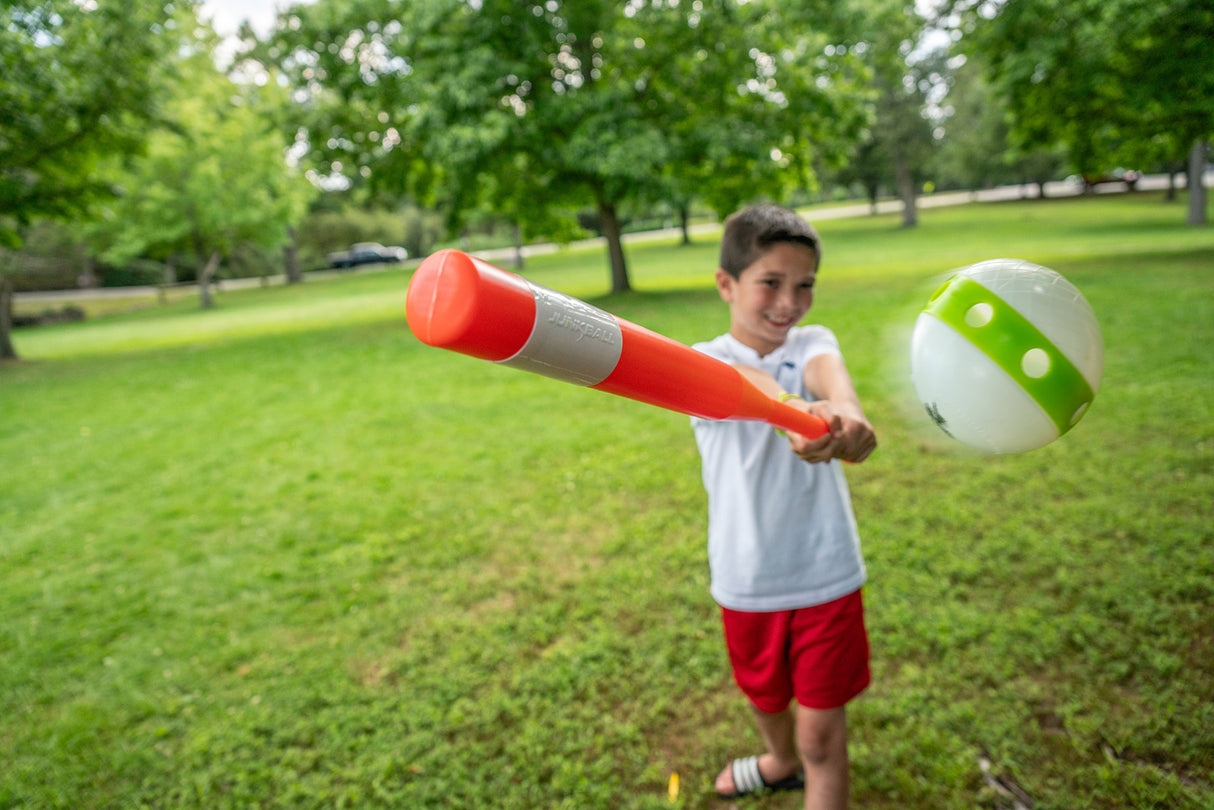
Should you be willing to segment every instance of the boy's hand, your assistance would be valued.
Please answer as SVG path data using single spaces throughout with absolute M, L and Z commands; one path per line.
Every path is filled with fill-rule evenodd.
M 841 413 L 828 401 L 807 402 L 803 400 L 791 400 L 788 404 L 815 415 L 824 420 L 828 425 L 830 432 L 816 439 L 810 439 L 792 432 L 788 433 L 791 449 L 797 456 L 810 463 L 825 462 L 835 458 L 855 463 L 864 461 L 877 446 L 875 434 L 867 420 Z
M 833 457 L 856 464 L 863 461 L 877 448 L 877 440 L 873 429 L 866 419 L 841 416 L 842 428 L 839 438 L 833 453 Z

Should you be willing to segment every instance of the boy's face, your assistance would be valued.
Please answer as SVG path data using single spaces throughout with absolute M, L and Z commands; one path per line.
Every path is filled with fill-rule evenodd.
M 764 356 L 784 343 L 791 328 L 799 323 L 812 306 L 818 259 L 816 252 L 805 245 L 784 242 L 773 245 L 735 279 L 721 268 L 716 271 L 716 282 L 721 298 L 729 304 L 731 320 L 730 335 Z

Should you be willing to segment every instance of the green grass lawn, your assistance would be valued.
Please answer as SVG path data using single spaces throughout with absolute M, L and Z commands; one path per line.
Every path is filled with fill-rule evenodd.
M 0 808 L 495 807 L 720 808 L 710 783 L 727 759 L 759 750 L 747 709 L 732 684 L 707 586 L 705 501 L 686 417 L 419 345 L 404 325 L 405 270 L 225 293 L 208 313 L 192 302 L 15 334 L 23 361 L 0 368 Z M 867 808 L 1003 808 L 1012 804 L 983 774 L 1017 786 L 1040 808 L 1208 808 L 1214 805 L 1214 377 L 1214 230 L 1183 227 L 1183 205 L 1143 194 L 923 210 L 919 229 L 902 231 L 893 216 L 821 222 L 826 251 L 813 318 L 836 329 L 882 444 L 870 461 L 848 469 L 871 577 L 866 593 L 875 683 L 850 709 L 854 805 Z M 1089 415 L 1064 439 L 1025 456 L 989 457 L 964 450 L 929 425 L 905 380 L 905 342 L 916 313 L 944 270 L 997 255 L 1027 258 L 1056 268 L 1083 290 L 1101 320 L 1106 346 L 1105 380 Z M 528 276 L 687 343 L 724 331 L 728 315 L 710 286 L 717 246 L 706 236 L 692 248 L 650 243 L 629 248 L 636 293 L 608 297 L 603 253 L 567 251 L 531 260 Z M 783 794 L 749 803 L 754 808 L 798 808 L 799 798 Z M 667 796 L 671 773 L 681 775 L 677 802 Z

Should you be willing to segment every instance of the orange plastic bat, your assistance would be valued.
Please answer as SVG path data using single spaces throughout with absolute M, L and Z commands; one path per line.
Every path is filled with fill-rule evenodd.
M 824 420 L 768 397 L 731 366 L 684 345 L 569 296 L 535 284 L 460 251 L 444 250 L 429 256 L 417 269 L 407 292 L 406 315 L 410 328 L 422 343 L 563 380 L 701 418 L 762 421 L 813 439 L 829 431 Z

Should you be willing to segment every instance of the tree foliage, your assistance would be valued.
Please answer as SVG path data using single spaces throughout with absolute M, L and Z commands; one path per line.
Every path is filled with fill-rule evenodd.
M 966 58 L 953 69 L 943 112 L 947 137 L 935 162 L 944 182 L 954 182 L 967 188 L 987 187 L 1010 179 L 1012 174 L 1005 158 L 1009 148 L 1006 112 L 999 98 L 993 94 L 977 59 Z
M 1113 68 L 1111 56 L 1112 37 L 1107 18 L 1108 0 L 1020 0 L 1002 5 L 995 17 L 973 25 L 965 40 L 967 47 L 980 53 L 991 70 L 992 79 L 1013 115 L 1012 137 L 1018 147 L 1065 142 L 1075 171 L 1087 174 L 1098 173 L 1112 152 L 1116 137 L 1116 111 L 1127 103 L 1125 87 L 1108 80 Z
M 954 20 L 963 32 L 966 49 L 982 56 L 997 94 L 1005 99 L 1012 119 L 1012 137 L 1021 147 L 1065 144 L 1074 170 L 1086 174 L 1101 173 L 1119 162 L 1130 163 L 1171 150 L 1173 161 L 1214 133 L 1214 7 L 1206 0 L 1016 0 L 1012 2 L 981 2 L 962 0 L 953 4 Z M 1201 172 L 1188 178 L 1193 194 L 1202 194 Z
M 145 154 L 135 158 L 121 177 L 122 191 L 102 212 L 92 231 L 92 240 L 105 260 L 117 264 L 145 255 L 161 260 L 179 256 L 189 256 L 197 266 L 204 307 L 210 305 L 207 283 L 222 257 L 229 257 L 242 243 L 270 248 L 284 245 L 289 228 L 300 220 L 316 188 L 285 162 L 286 144 L 274 121 L 275 96 L 281 92 L 272 81 L 259 86 L 234 83 L 214 66 L 214 33 L 190 19 L 179 56 L 181 73 L 189 79 L 179 84 L 165 107 L 166 125 L 151 133 Z
M 896 0 L 866 0 L 856 8 L 863 11 L 849 25 L 850 47 L 869 70 L 870 123 L 851 144 L 847 164 L 837 177 L 845 183 L 859 183 L 864 187 L 874 211 L 880 187 L 893 187 L 903 204 L 903 224 L 910 228 L 917 223 L 916 199 L 919 183 L 924 177 L 936 146 L 927 110 L 933 96 L 945 81 L 945 52 L 920 48 L 926 20 L 916 12 L 915 4 Z
M 100 165 L 112 156 L 138 151 L 150 121 L 155 119 L 163 90 L 163 66 L 170 42 L 175 6 L 188 5 L 188 0 L 174 4 L 153 0 L 90 0 L 26 0 L 0 4 L 0 158 L 0 242 L 15 247 L 20 227 L 37 217 L 64 217 L 84 213 L 91 203 L 111 192 Z
M 103 168 L 118 156 L 139 150 L 150 122 L 156 118 L 163 86 L 161 65 L 168 50 L 175 4 L 158 0 L 9 0 L 0 7 L 0 250 L 19 246 L 21 229 L 38 217 L 62 218 L 85 214 L 94 202 L 112 192 Z M 0 360 L 17 357 L 9 336 L 13 287 L 0 261 Z
M 312 149 L 331 169 L 444 205 L 453 222 L 487 204 L 532 230 L 545 227 L 554 208 L 594 207 L 609 244 L 614 291 L 630 287 L 620 239 L 619 210 L 628 202 L 703 199 L 721 211 L 761 195 L 777 196 L 811 180 L 814 157 L 842 155 L 846 134 L 859 124 L 857 71 L 851 58 L 830 46 L 835 5 L 824 2 L 701 0 L 681 4 L 606 0 L 520 4 L 511 0 L 436 0 L 422 4 L 381 0 L 324 0 L 285 12 L 273 37 L 256 55 L 283 69 L 302 101 Z
M 1190 192 L 1188 223 L 1197 225 L 1207 221 L 1203 181 L 1209 140 L 1214 134 L 1214 7 L 1208 0 L 1159 0 L 1155 2 L 1130 2 L 1123 0 L 1125 7 L 1118 21 L 1118 47 L 1125 55 L 1125 78 L 1140 109 L 1138 115 L 1131 116 L 1126 128 L 1133 136 L 1130 149 L 1142 153 L 1161 146 L 1171 153 L 1168 160 L 1175 161 L 1188 150 L 1189 156 L 1188 185 Z
M 1044 196 L 1045 183 L 1058 177 L 1066 165 L 1066 155 L 1060 148 L 1036 145 L 1016 146 L 1011 141 L 1007 106 L 1003 98 L 995 93 L 988 80 L 979 55 L 951 57 L 947 94 L 942 100 L 941 118 L 945 133 L 932 165 L 938 183 L 974 189 L 1012 183 L 1036 183 L 1039 196 Z

